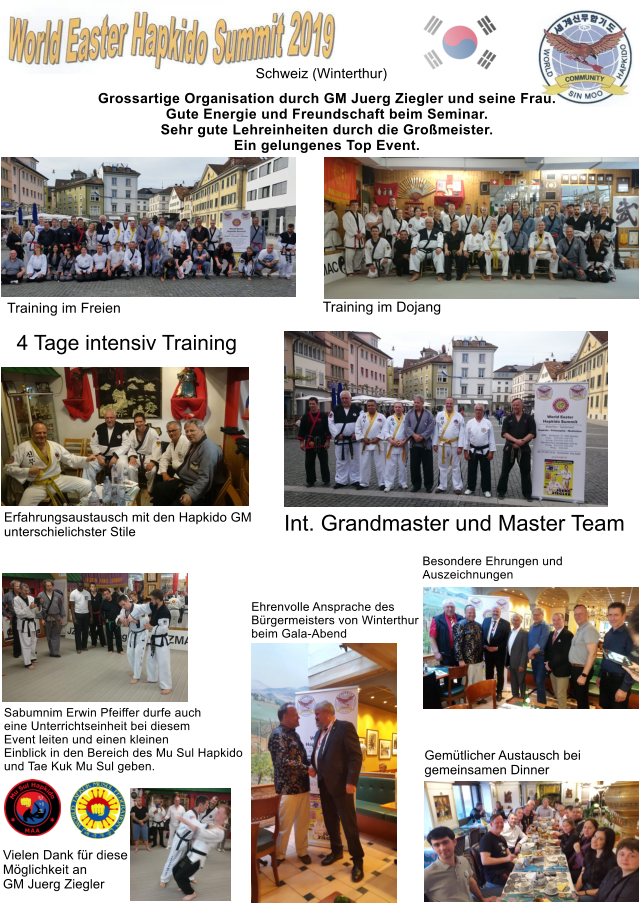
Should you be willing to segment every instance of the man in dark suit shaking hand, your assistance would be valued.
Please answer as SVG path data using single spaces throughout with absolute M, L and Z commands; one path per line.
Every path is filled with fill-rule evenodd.
M 340 821 L 344 830 L 349 853 L 353 861 L 352 880 L 356 884 L 363 880 L 363 849 L 360 841 L 355 808 L 355 794 L 363 760 L 356 729 L 350 722 L 336 720 L 334 706 L 328 702 L 321 702 L 315 708 L 315 721 L 318 729 L 314 741 L 309 774 L 317 777 L 324 819 L 331 843 L 331 853 L 322 860 L 322 865 L 327 866 L 343 858 L 343 849 L 340 830 Z
M 492 616 L 484 619 L 482 627 L 485 654 L 486 676 L 487 681 L 493 679 L 494 668 L 497 670 L 497 701 L 501 701 L 503 697 L 504 673 L 508 641 L 511 630 L 509 622 L 501 618 L 501 608 L 496 604 L 492 611 Z

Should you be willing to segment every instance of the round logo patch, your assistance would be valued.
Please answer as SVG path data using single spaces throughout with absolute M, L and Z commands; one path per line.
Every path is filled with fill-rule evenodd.
M 13 787 L 7 795 L 4 806 L 6 819 L 13 829 L 25 836 L 40 836 L 47 833 L 55 826 L 59 819 L 61 810 L 61 803 L 57 792 L 48 784 L 39 780 L 30 780 L 21 782 Z
M 569 407 L 569 403 L 567 399 L 563 398 L 557 398 L 553 403 L 552 407 L 555 412 L 560 413 L 565 413 Z
M 298 712 L 300 716 L 310 716 L 314 713 L 315 700 L 313 696 L 309 694 L 298 697 L 297 704 Z
M 126 814 L 126 807 L 124 799 L 120 792 L 110 784 L 98 782 L 91 782 L 80 787 L 73 797 L 70 808 L 71 817 L 74 824 L 84 836 L 94 839 L 100 839 L 113 835 L 123 822 Z

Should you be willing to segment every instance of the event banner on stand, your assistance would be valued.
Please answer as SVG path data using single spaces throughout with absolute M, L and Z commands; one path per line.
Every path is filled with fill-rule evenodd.
M 358 687 L 342 687 L 323 689 L 315 693 L 305 692 L 295 694 L 295 701 L 300 718 L 300 723 L 297 732 L 306 750 L 309 763 L 313 752 L 314 738 L 317 731 L 314 715 L 315 706 L 319 703 L 328 701 L 334 705 L 336 717 L 340 720 L 350 721 L 357 731 L 358 707 Z M 317 778 L 310 778 L 311 802 L 311 816 L 308 831 L 309 842 L 330 846 L 330 839 L 324 821 Z M 346 843 L 345 836 L 341 828 L 342 842 Z
M 588 382 L 558 382 L 554 384 L 544 384 L 537 386 L 535 396 L 535 418 L 537 430 L 533 451 L 533 496 L 543 499 L 564 500 L 583 504 L 585 498 L 586 454 L 586 436 L 588 405 Z

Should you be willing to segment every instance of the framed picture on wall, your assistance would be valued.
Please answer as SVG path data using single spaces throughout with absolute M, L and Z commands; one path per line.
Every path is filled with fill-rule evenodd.
M 552 173 L 547 173 L 545 174 L 545 178 L 548 180 L 553 180 L 556 178 L 556 174 L 554 172 Z
M 625 177 L 617 177 L 617 193 L 629 193 L 629 178 Z
M 148 583 L 146 589 L 148 593 L 150 593 L 154 590 L 157 589 L 157 585 L 154 583 Z
M 570 182 L 570 174 L 568 173 L 562 173 L 561 179 L 561 183 L 564 184 L 569 184 Z
M 157 573 L 147 573 L 147 580 L 150 582 L 157 582 Z
M 392 755 L 395 756 L 397 755 L 397 733 L 393 733 L 392 736 Z
M 17 394 L 15 383 L 12 381 L 7 381 L 3 383 L 7 394 Z
M 480 183 L 480 194 L 483 195 L 488 195 L 490 190 L 490 186 L 489 182 L 485 181 L 481 182 Z
M 545 200 L 548 201 L 552 201 L 556 200 L 556 192 L 554 191 L 546 191 L 545 196 Z
M 579 174 L 579 183 L 582 184 L 586 184 L 587 182 L 587 175 L 586 173 L 583 173 Z
M 358 737 L 363 758 L 364 757 L 365 757 L 367 753 L 366 740 L 364 737 Z
M 379 731 L 374 729 L 367 729 L 366 734 L 366 754 L 369 756 L 377 756 L 378 754 Z
M 433 800 L 438 823 L 441 823 L 452 819 L 452 811 L 450 803 L 450 799 L 448 795 L 439 795 L 433 797 Z
M 588 174 L 588 184 L 595 184 L 596 182 L 596 174 Z
M 639 246 L 639 230 L 628 230 L 628 246 Z
M 605 182 L 605 174 L 601 173 L 598 173 L 596 177 L 597 183 L 598 184 L 604 184 Z
M 570 177 L 570 184 L 578 184 L 579 180 L 579 175 L 577 174 L 571 174 Z
M 605 183 L 608 184 L 612 184 L 613 182 L 613 176 L 611 173 L 607 173 L 606 175 L 605 173 Z
M 391 759 L 391 740 L 379 739 L 379 759 Z
M 524 615 L 524 625 L 525 629 L 526 629 L 530 628 L 531 624 L 531 614 L 529 613 Z

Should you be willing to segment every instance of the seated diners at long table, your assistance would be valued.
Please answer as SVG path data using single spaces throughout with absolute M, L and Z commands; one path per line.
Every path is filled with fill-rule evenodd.
M 595 833 L 592 839 L 590 848 L 584 855 L 584 866 L 575 884 L 575 889 L 579 896 L 580 903 L 588 903 L 596 894 L 606 876 L 617 865 L 613 850 L 615 845 L 615 834 L 613 828 L 600 828 Z
M 576 881 L 584 865 L 584 855 L 591 848 L 592 839 L 599 826 L 598 820 L 591 818 L 583 820 L 578 842 L 574 847 L 574 851 L 572 856 L 567 859 L 573 882 Z M 579 822 L 576 829 L 579 830 Z
M 447 827 L 436 827 L 428 833 L 427 840 L 438 857 L 436 861 L 427 866 L 424 871 L 424 900 L 428 903 L 469 903 L 473 900 L 482 901 L 494 901 L 498 899 L 496 896 L 484 897 L 474 877 L 471 863 L 463 856 L 456 856 L 455 849 L 457 840 L 453 831 Z
M 503 888 L 506 884 L 509 876 L 513 869 L 516 856 L 509 851 L 507 841 L 503 836 L 504 822 L 503 816 L 499 814 L 492 814 L 490 821 L 489 831 L 480 840 L 479 849 L 486 882 L 486 888 Z
M 579 841 L 579 834 L 576 829 L 576 825 L 574 819 L 570 817 L 564 817 L 562 824 L 562 833 L 559 838 L 560 848 L 561 852 L 565 855 L 567 860 L 571 858 L 575 851 L 575 846 Z
M 634 903 L 639 899 L 639 841 L 635 838 L 625 838 L 617 845 L 616 852 L 617 867 L 608 872 L 602 883 L 594 900 L 598 903 Z
M 518 854 L 521 849 L 521 844 L 526 842 L 526 835 L 519 825 L 517 816 L 515 812 L 511 812 L 507 819 L 501 836 L 506 840 L 508 847 L 510 853 Z

